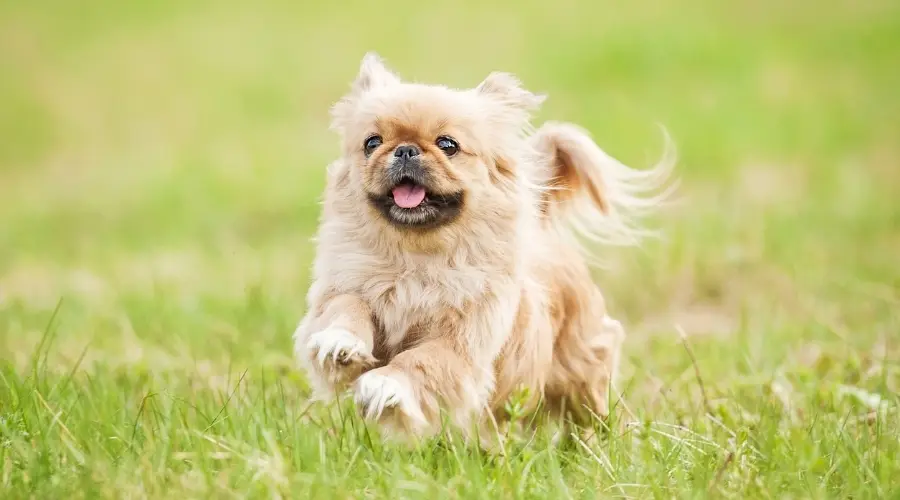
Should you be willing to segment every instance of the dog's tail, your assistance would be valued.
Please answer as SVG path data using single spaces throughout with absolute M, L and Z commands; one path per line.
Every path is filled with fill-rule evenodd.
M 672 181 L 672 173 L 675 162 L 675 151 L 669 136 L 665 134 L 665 149 L 661 161 L 651 169 L 636 170 L 624 165 L 601 150 L 585 130 L 572 124 L 560 123 L 547 123 L 534 132 L 532 140 L 545 168 L 540 208 L 546 220 L 558 229 L 574 229 L 579 235 L 595 242 L 619 245 L 633 245 L 654 232 L 639 226 L 640 219 L 656 210 L 673 192 L 677 183 Z

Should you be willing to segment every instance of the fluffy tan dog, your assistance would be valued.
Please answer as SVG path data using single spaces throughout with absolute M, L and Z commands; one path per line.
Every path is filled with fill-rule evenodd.
M 307 313 L 294 334 L 296 355 L 320 397 L 351 390 L 364 416 L 403 434 L 425 435 L 437 430 L 443 414 L 462 427 L 501 415 L 504 402 L 521 385 L 544 400 L 546 407 L 578 419 L 607 415 L 611 379 L 617 368 L 624 333 L 619 323 L 608 316 L 601 293 L 593 283 L 578 237 L 583 234 L 604 241 L 634 243 L 641 232 L 631 224 L 633 217 L 657 206 L 673 162 L 666 161 L 650 171 L 634 171 L 604 154 L 582 129 L 566 124 L 546 124 L 534 132 L 529 118 L 544 99 L 524 89 L 512 75 L 494 72 L 473 90 L 403 82 L 373 54 L 366 55 L 350 92 L 332 108 L 333 127 L 342 137 L 342 156 L 329 167 Z

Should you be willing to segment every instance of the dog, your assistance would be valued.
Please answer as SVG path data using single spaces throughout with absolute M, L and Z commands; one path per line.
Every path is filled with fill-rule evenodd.
M 474 88 L 459 90 L 443 86 L 402 81 L 377 54 L 366 54 L 349 92 L 331 108 L 331 127 L 341 138 L 341 156 L 329 166 L 305 316 L 294 333 L 295 356 L 307 373 L 316 398 L 330 398 L 351 390 L 360 413 L 391 435 L 426 436 L 438 432 L 444 418 L 461 430 L 488 419 L 504 419 L 504 403 L 521 387 L 533 396 L 530 403 L 580 423 L 608 415 L 611 390 L 625 334 L 620 322 L 608 315 L 602 294 L 592 280 L 586 240 L 633 245 L 645 235 L 637 220 L 659 206 L 669 192 L 672 154 L 648 171 L 629 168 L 603 152 L 583 129 L 571 124 L 550 122 L 535 130 L 529 123 L 545 97 L 526 90 L 514 75 L 495 71 Z

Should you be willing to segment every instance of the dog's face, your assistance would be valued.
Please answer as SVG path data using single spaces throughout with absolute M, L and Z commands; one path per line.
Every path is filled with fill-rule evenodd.
M 368 55 L 363 61 L 360 73 L 350 93 L 333 108 L 333 127 L 341 134 L 344 145 L 344 162 L 348 168 L 352 188 L 360 189 L 364 200 L 382 220 L 401 230 L 431 231 L 457 223 L 474 211 L 489 211 L 509 195 L 503 190 L 510 185 L 516 148 L 523 147 L 522 133 L 531 112 L 543 99 L 520 88 L 516 80 L 506 74 L 493 74 L 474 90 L 455 90 L 439 86 L 404 83 L 384 67 L 376 56 Z
M 407 105 L 405 113 L 391 113 L 386 109 L 367 128 L 368 132 L 358 146 L 357 159 L 363 188 L 369 201 L 388 222 L 400 227 L 414 229 L 434 229 L 454 222 L 463 211 L 470 185 L 477 183 L 485 170 L 471 147 L 470 137 L 466 130 L 453 124 L 450 119 L 432 120 L 424 113 L 413 114 L 416 105 Z M 401 102 L 392 102 L 390 107 L 398 106 Z

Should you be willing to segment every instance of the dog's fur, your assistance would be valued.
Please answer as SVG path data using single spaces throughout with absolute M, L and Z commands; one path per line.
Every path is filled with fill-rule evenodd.
M 567 124 L 546 124 L 534 132 L 529 119 L 544 99 L 524 89 L 512 75 L 494 72 L 473 90 L 402 82 L 373 53 L 366 56 L 350 92 L 332 108 L 333 126 L 342 138 L 342 156 L 329 167 L 307 314 L 295 332 L 295 352 L 320 397 L 351 389 L 364 416 L 405 434 L 424 435 L 435 431 L 444 412 L 459 426 L 501 415 L 504 401 L 522 385 L 552 408 L 578 419 L 607 415 L 611 378 L 616 371 L 624 334 L 620 324 L 608 316 L 602 295 L 592 281 L 578 233 L 606 242 L 633 244 L 642 231 L 632 224 L 634 217 L 658 205 L 672 166 L 671 155 L 653 170 L 635 171 L 604 154 L 581 128 Z M 416 162 L 431 199 L 454 199 L 457 205 L 430 224 L 410 225 L 390 217 L 390 194 L 398 146 L 412 144 L 421 150 Z M 448 157 L 435 143 L 443 135 L 458 140 L 459 152 Z M 383 142 L 368 155 L 364 143 L 375 133 Z M 422 217 L 441 208 L 423 208 Z

